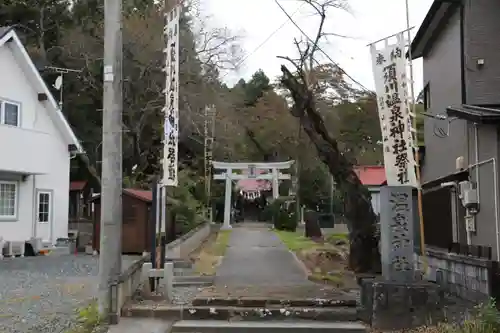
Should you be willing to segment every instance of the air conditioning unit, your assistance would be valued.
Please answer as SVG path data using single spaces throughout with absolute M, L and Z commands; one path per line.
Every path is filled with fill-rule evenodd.
M 7 241 L 3 249 L 3 254 L 4 256 L 13 257 L 17 256 L 24 257 L 25 243 L 24 241 Z

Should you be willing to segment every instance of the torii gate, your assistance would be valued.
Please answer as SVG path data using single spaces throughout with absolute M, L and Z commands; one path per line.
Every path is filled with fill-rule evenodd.
M 280 169 L 289 169 L 294 162 L 293 159 L 289 161 L 281 162 L 258 162 L 254 163 L 250 162 L 238 162 L 234 163 L 230 162 L 222 162 L 212 161 L 213 168 L 216 170 L 224 169 L 224 173 L 214 174 L 214 180 L 225 180 L 225 194 L 224 217 L 223 229 L 230 229 L 232 186 L 232 180 L 252 179 L 265 180 L 272 180 L 272 184 L 273 198 L 279 198 L 279 180 L 291 179 L 290 174 L 281 173 Z M 239 174 L 233 173 L 233 170 L 248 170 L 248 174 Z M 271 171 L 271 173 L 264 174 L 260 174 L 255 170 L 266 169 Z

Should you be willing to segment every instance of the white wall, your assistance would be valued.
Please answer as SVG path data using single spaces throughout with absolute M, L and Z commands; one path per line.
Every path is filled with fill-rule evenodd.
M 373 209 L 375 214 L 380 214 L 380 188 L 370 188 L 371 196 L 371 201 Z
M 23 165 L 29 165 L 33 163 L 32 157 L 35 153 L 40 164 L 46 163 L 51 166 L 48 172 L 42 175 L 30 176 L 23 182 L 19 182 L 18 211 L 18 220 L 13 222 L 4 222 L 0 220 L 0 235 L 6 240 L 27 240 L 34 235 L 34 210 L 36 211 L 33 192 L 35 188 L 53 191 L 52 202 L 52 213 L 53 227 L 51 231 L 48 225 L 37 223 L 36 225 L 38 236 L 43 236 L 44 240 L 50 240 L 53 244 L 57 237 L 67 237 L 68 223 L 69 188 L 69 169 L 70 165 L 68 147 L 60 133 L 53 123 L 45 106 L 48 102 L 38 102 L 38 95 L 41 91 L 35 91 L 29 81 L 30 75 L 26 76 L 12 53 L 11 46 L 2 46 L 0 50 L 0 97 L 22 103 L 21 110 L 21 126 L 18 130 L 28 137 L 32 135 L 40 135 L 39 132 L 43 132 L 45 138 L 43 150 L 40 155 L 40 151 L 17 151 L 17 158 L 25 158 Z M 0 170 L 2 165 L 2 160 L 5 156 L 0 156 Z M 17 140 L 13 140 L 10 145 L 16 145 Z M 0 133 L 5 132 L 1 127 L 6 125 L 0 125 Z

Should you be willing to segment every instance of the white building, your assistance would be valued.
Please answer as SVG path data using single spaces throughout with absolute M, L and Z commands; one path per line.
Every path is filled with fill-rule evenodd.
M 39 238 L 47 245 L 55 243 L 56 238 L 68 238 L 68 217 L 70 158 L 82 150 L 77 138 L 60 110 L 58 105 L 26 51 L 14 29 L 0 27 L 0 237 L 5 241 L 16 242 Z

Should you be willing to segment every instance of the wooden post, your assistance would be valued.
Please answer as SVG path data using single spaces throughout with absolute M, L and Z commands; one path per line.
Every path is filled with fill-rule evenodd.
M 426 246 L 425 241 L 423 211 L 422 197 L 421 180 L 419 158 L 418 140 L 417 125 L 416 103 L 414 90 L 413 71 L 412 59 L 411 44 L 409 45 L 408 52 L 409 59 L 410 79 L 410 86 L 412 102 L 413 112 L 413 127 L 415 130 L 415 139 L 414 137 L 415 149 L 416 177 L 418 186 L 417 191 L 418 189 L 418 208 L 420 231 L 420 241 L 421 253 L 423 260 L 423 267 L 424 273 L 426 273 L 428 264 L 427 261 Z M 410 1 L 406 0 L 406 17 L 407 29 L 408 43 L 411 43 L 411 33 L 412 28 L 410 27 L 409 8 L 409 2 Z

